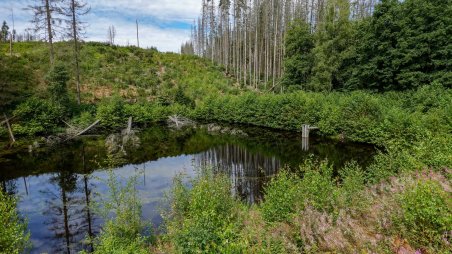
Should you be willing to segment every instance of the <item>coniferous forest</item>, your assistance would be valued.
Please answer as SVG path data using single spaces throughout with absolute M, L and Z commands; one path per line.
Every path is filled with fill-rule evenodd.
M 452 1 L 443 0 L 199 0 L 199 15 L 191 25 L 190 35 L 177 52 L 163 52 L 154 47 L 144 47 L 145 25 L 135 18 L 131 29 L 135 43 L 119 44 L 122 33 L 113 25 L 105 24 L 105 41 L 87 40 L 86 33 L 90 28 L 87 17 L 97 6 L 81 0 L 36 0 L 26 7 L 30 28 L 18 32 L 5 16 L 0 31 L 0 220 L 0 253 L 397 253 L 450 253 L 452 243 Z

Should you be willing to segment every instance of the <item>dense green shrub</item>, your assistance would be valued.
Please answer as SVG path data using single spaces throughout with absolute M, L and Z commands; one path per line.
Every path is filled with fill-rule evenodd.
M 400 196 L 400 202 L 402 209 L 401 217 L 396 219 L 396 223 L 400 223 L 401 233 L 410 240 L 411 243 L 417 245 L 416 247 L 441 245 L 442 239 L 452 228 L 452 202 L 450 198 L 450 193 L 445 192 L 439 184 L 432 181 L 419 181 L 413 186 L 408 187 Z
M 104 100 L 98 105 L 97 110 L 96 116 L 102 126 L 106 128 L 113 129 L 117 129 L 123 127 L 125 128 L 126 124 L 125 102 L 121 97 L 114 96 L 114 97 Z
M 65 66 L 60 63 L 54 65 L 52 69 L 49 72 L 46 78 L 48 83 L 48 87 L 47 90 L 50 96 L 50 99 L 55 103 L 61 105 L 69 110 L 70 105 L 69 94 L 67 87 L 67 83 L 69 80 L 69 74 Z
M 354 92 L 349 96 L 344 97 L 340 106 L 340 130 L 348 137 L 353 140 L 371 143 L 382 134 L 380 128 L 380 124 L 383 119 L 383 115 L 381 101 L 376 97 L 363 92 Z
M 25 135 L 46 134 L 54 132 L 58 126 L 60 126 L 65 115 L 65 109 L 62 105 L 54 103 L 48 100 L 43 99 L 36 97 L 31 97 L 22 103 L 14 110 L 13 114 L 19 118 L 21 122 L 18 124 L 12 124 L 14 132 L 20 135 Z
M 432 137 L 441 133 L 451 133 L 452 127 L 452 94 L 449 90 L 439 86 L 422 87 L 417 91 L 402 94 L 398 93 L 376 94 L 360 91 L 349 93 L 324 93 L 300 92 L 278 95 L 266 94 L 246 93 L 237 96 L 233 95 L 212 96 L 199 103 L 193 112 L 193 117 L 204 120 L 248 124 L 288 130 L 301 130 L 302 124 L 309 124 L 319 127 L 320 134 L 327 135 L 341 135 L 349 140 L 371 143 L 384 147 L 394 147 L 411 148 L 418 142 L 425 139 L 430 133 Z M 438 102 L 423 98 L 429 98 L 428 94 L 438 97 Z M 424 101 L 419 103 L 420 107 L 416 108 L 414 101 Z
M 205 169 L 191 182 L 192 188 L 190 189 L 185 186 L 181 178 L 176 178 L 172 192 L 171 209 L 170 213 L 166 216 L 166 224 L 168 232 L 168 236 L 175 246 L 178 253 L 241 253 L 240 249 L 239 232 L 240 225 L 236 208 L 240 207 L 240 203 L 231 196 L 229 179 L 224 176 L 217 176 L 207 169 Z
M 29 66 L 27 66 L 28 62 L 26 59 L 20 58 L 15 58 L 5 57 L 3 53 L 0 53 L 0 111 L 5 111 L 11 109 L 19 103 L 23 101 L 30 93 L 33 82 L 36 82 L 33 76 Z
M 265 191 L 264 201 L 261 206 L 264 219 L 269 222 L 275 222 L 288 221 L 295 212 L 303 209 L 306 205 L 311 206 L 321 211 L 333 212 L 338 199 L 339 192 L 339 188 L 333 176 L 333 170 L 331 165 L 328 165 L 327 161 L 317 162 L 308 159 L 304 164 L 300 166 L 300 172 L 297 174 L 283 170 L 266 186 Z
M 16 207 L 16 202 L 17 202 L 15 198 L 5 193 L 0 188 L 0 221 L 1 225 L 0 230 L 0 253 L 9 254 L 17 254 L 21 253 L 28 248 L 31 244 L 29 240 L 30 235 L 27 231 L 27 223 L 23 219 L 19 217 Z
M 300 196 L 299 195 L 299 184 L 300 180 L 298 176 L 285 170 L 283 170 L 274 178 L 270 182 L 265 189 L 265 201 L 261 204 L 261 208 L 264 219 L 269 222 L 280 222 L 289 220 L 294 212 L 296 211 L 299 200 Z

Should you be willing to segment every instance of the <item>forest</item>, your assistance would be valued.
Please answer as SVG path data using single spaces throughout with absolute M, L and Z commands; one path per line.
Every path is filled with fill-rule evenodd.
M 137 46 L 115 44 L 116 28 L 108 26 L 107 39 L 102 42 L 84 41 L 85 17 L 91 10 L 86 2 L 78 0 L 43 0 L 28 8 L 33 15 L 33 29 L 18 33 L 3 21 L 0 34 L 0 165 L 21 152 L 63 146 L 85 130 L 101 137 L 114 133 L 124 136 L 124 127 L 143 131 L 156 126 L 165 126 L 172 119 L 194 122 L 213 130 L 213 124 L 225 125 L 218 135 L 228 142 L 241 126 L 287 133 L 300 133 L 305 123 L 316 127 L 315 136 L 332 142 L 371 145 L 376 152 L 365 167 L 352 160 L 337 168 L 330 160 L 309 156 L 296 166 L 282 166 L 263 186 L 262 200 L 249 204 L 232 194 L 235 183 L 213 165 L 201 166 L 194 175 L 176 174 L 172 179 L 160 216 L 162 223 L 157 227 L 143 217 L 147 209 L 140 198 L 139 175 L 122 182 L 114 171 L 125 164 L 108 155 L 98 159 L 97 169 L 108 172 L 105 182 L 107 192 L 95 211 L 104 219 L 98 233 L 84 236 L 82 253 L 448 253 L 452 248 L 452 15 L 452 2 L 446 0 L 199 0 L 200 14 L 191 27 L 191 38 L 182 44 L 179 53 L 161 52 L 154 48 L 139 47 L 137 22 Z M 0 220 L 5 226 L 0 229 L 0 253 L 35 253 L 27 219 L 20 211 L 21 195 L 10 195 L 4 183 L 0 190 Z M 191 142 L 197 152 L 209 135 L 197 135 Z M 268 152 L 273 146 L 249 139 L 248 143 Z M 150 143 L 170 138 L 156 131 Z M 297 152 L 282 148 L 288 158 Z M 175 134 L 174 142 L 181 142 L 183 135 Z M 8 173 L 0 167 L 0 181 Z M 76 252 L 67 246 L 65 253 Z M 179 150 L 190 150 L 181 144 Z

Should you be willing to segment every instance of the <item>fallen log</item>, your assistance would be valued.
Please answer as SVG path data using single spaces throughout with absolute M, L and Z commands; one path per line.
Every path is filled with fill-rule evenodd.
M 16 142 L 16 141 L 12 131 L 11 127 L 9 123 L 9 119 L 7 117 L 5 113 L 4 114 L 5 120 L 4 120 L 6 123 L 9 134 L 13 144 L 14 143 Z
M 75 127 L 63 120 L 61 121 L 69 127 L 73 129 L 75 129 Z
M 96 121 L 86 128 L 75 135 L 65 140 L 69 140 L 79 136 L 83 134 L 88 131 L 100 122 L 100 120 L 96 120 Z

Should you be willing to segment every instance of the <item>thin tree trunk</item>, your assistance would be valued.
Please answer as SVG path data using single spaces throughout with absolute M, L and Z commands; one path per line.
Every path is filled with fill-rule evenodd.
M 139 33 L 138 20 L 136 20 L 136 29 L 137 43 L 137 47 L 140 47 L 139 38 Z
M 51 65 L 53 65 L 54 61 L 54 54 L 53 41 L 53 37 L 51 19 L 51 14 L 49 0 L 45 0 L 46 15 L 47 27 L 48 39 L 49 43 L 50 61 Z
M 74 55 L 76 71 L 76 78 L 77 96 L 77 100 L 79 106 L 81 103 L 80 79 L 79 60 L 78 40 L 77 35 L 77 25 L 76 21 L 75 4 L 75 0 L 72 0 L 72 27 L 73 31 L 74 47 Z

